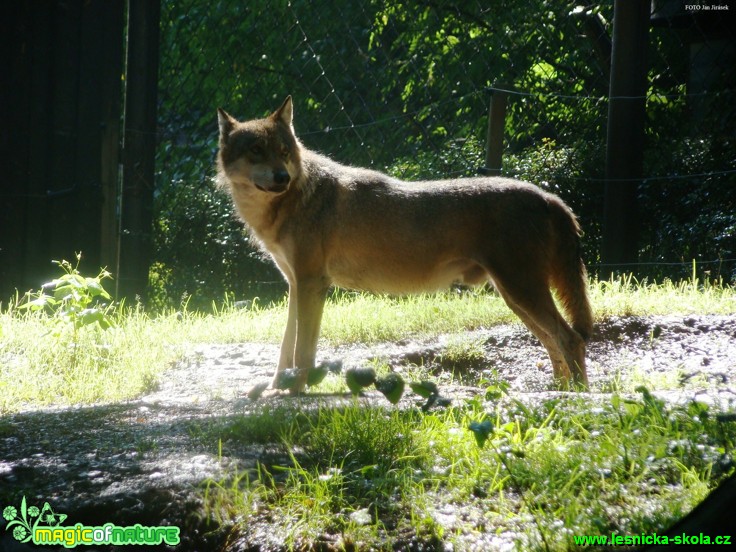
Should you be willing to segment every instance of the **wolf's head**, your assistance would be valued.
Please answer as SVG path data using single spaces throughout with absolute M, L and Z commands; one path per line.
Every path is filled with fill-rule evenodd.
M 250 186 L 267 193 L 280 194 L 289 189 L 290 184 L 294 183 L 301 173 L 301 162 L 299 148 L 292 125 L 292 99 L 289 95 L 280 108 L 266 118 L 240 122 L 218 107 L 219 139 L 218 168 L 220 172 L 229 182 L 231 186 L 244 187 Z

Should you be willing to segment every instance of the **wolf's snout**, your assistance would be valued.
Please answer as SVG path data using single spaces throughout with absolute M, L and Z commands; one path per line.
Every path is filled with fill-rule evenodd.
M 285 170 L 277 170 L 279 171 L 274 171 L 273 175 L 274 183 L 281 186 L 284 186 L 288 184 L 290 180 L 290 174 Z

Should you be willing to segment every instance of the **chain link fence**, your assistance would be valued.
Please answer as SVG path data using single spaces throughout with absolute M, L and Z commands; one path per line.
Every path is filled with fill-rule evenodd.
M 235 219 L 227 199 L 213 183 L 217 139 L 216 106 L 243 120 L 263 116 L 278 107 L 288 93 L 294 97 L 296 132 L 304 144 L 344 163 L 372 167 L 409 180 L 475 175 L 483 165 L 490 93 L 501 90 L 508 92 L 503 173 L 531 181 L 562 196 L 579 215 L 586 233 L 584 255 L 594 274 L 599 263 L 613 8 L 609 3 L 582 6 L 572 2 L 537 0 L 490 2 L 470 1 L 389 2 L 366 0 L 345 3 L 314 0 L 271 1 L 183 0 L 162 3 L 154 264 L 150 295 L 162 303 L 175 303 L 188 296 L 198 308 L 222 297 L 274 299 L 286 290 L 279 273 L 261 258 Z M 639 264 L 631 269 L 642 277 L 689 276 L 692 258 L 713 276 L 733 278 L 736 265 L 736 98 L 736 36 L 730 10 L 713 17 L 686 11 L 684 2 L 653 2 L 648 58 L 647 133 L 644 182 L 640 187 L 642 223 Z

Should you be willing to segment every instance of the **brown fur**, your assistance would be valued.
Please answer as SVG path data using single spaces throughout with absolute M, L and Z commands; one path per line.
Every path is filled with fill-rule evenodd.
M 238 213 L 282 272 L 289 285 L 288 319 L 276 375 L 285 368 L 298 368 L 298 376 L 292 392 L 302 392 L 308 371 L 313 368 L 323 307 L 328 288 L 333 285 L 382 293 L 399 294 L 443 289 L 455 282 L 473 285 L 491 280 L 510 308 L 540 340 L 550 355 L 555 379 L 566 386 L 571 381 L 586 387 L 585 342 L 592 330 L 592 315 L 588 299 L 586 270 L 580 257 L 580 228 L 571 210 L 559 198 L 528 183 L 505 178 L 478 178 L 406 183 L 375 171 L 341 165 L 302 146 L 294 134 L 292 123 L 292 102 L 289 96 L 280 108 L 267 118 L 240 122 L 218 109 L 219 131 L 218 180 L 229 189 Z M 551 288 L 555 290 L 570 323 L 566 322 L 554 304 Z

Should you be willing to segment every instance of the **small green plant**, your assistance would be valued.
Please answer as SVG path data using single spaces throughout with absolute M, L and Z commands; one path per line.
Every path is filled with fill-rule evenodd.
M 104 288 L 112 274 L 103 269 L 93 276 L 79 273 L 81 254 L 77 254 L 75 262 L 53 261 L 62 273 L 39 289 L 15 298 L 0 314 L 0 365 L 0 412 L 51 404 L 71 404 L 118 400 L 135 396 L 152 386 L 158 375 L 177 355 L 177 340 L 173 328 L 188 328 L 189 316 L 172 314 L 151 319 L 139 307 L 127 308 L 121 303 L 113 303 L 110 293 Z
M 71 372 L 75 370 L 79 361 L 80 331 L 86 327 L 97 327 L 105 331 L 114 324 L 110 313 L 112 306 L 104 303 L 112 298 L 102 285 L 102 280 L 113 277 L 107 270 L 101 269 L 97 277 L 83 277 L 78 270 L 82 252 L 76 254 L 76 261 L 74 265 L 67 260 L 53 261 L 63 272 L 62 276 L 44 284 L 39 291 L 26 293 L 26 301 L 17 308 L 48 314 L 52 328 L 50 332 L 55 338 L 63 340 L 68 334 L 72 350 L 70 361 Z
M 102 268 L 96 277 L 85 277 L 80 274 L 78 268 L 81 258 L 81 253 L 76 253 L 76 264 L 72 265 L 68 260 L 52 261 L 63 271 L 63 275 L 43 285 L 40 291 L 26 293 L 27 301 L 18 307 L 25 310 L 49 312 L 52 320 L 69 326 L 73 329 L 74 335 L 84 326 L 96 325 L 103 329 L 107 329 L 113 325 L 113 320 L 109 313 L 111 308 L 103 301 L 110 301 L 111 297 L 102 284 L 102 280 L 112 278 L 111 273 Z

